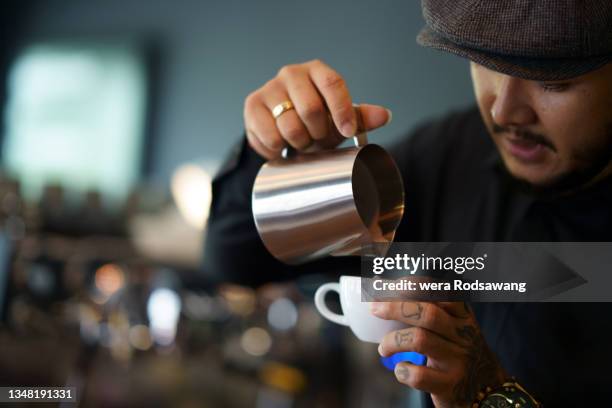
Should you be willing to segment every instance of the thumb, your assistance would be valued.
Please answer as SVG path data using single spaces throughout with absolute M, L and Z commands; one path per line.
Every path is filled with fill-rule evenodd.
M 359 107 L 363 120 L 366 130 L 372 130 L 381 127 L 390 123 L 392 118 L 392 114 L 390 110 L 378 105 L 364 104 L 360 104 Z

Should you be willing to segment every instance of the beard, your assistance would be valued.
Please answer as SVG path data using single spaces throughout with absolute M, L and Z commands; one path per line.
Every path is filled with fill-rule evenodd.
M 612 121 L 605 129 L 604 134 L 599 140 L 604 141 L 600 144 L 587 148 L 583 148 L 573 153 L 572 158 L 575 165 L 572 169 L 568 170 L 541 184 L 535 184 L 512 174 L 504 163 L 503 168 L 505 177 L 514 187 L 523 192 L 541 198 L 555 198 L 560 196 L 567 195 L 580 190 L 585 187 L 597 177 L 609 168 L 612 162 Z M 524 136 L 529 139 L 543 142 L 554 150 L 556 149 L 549 139 L 542 135 L 532 134 L 525 132 Z M 494 132 L 501 132 L 505 130 L 498 127 L 494 127 Z

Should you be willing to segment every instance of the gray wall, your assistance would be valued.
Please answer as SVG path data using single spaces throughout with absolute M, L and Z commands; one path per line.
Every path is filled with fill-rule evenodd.
M 403 134 L 417 122 L 429 116 L 442 113 L 453 107 L 467 105 L 473 101 L 467 61 L 417 46 L 414 38 L 423 23 L 419 3 L 415 0 L 385 0 L 381 1 L 349 0 L 334 1 L 244 0 L 204 1 L 122 0 L 41 0 L 35 3 L 26 25 L 27 37 L 33 39 L 52 37 L 96 37 L 157 38 L 163 47 L 163 74 L 159 85 L 160 99 L 152 163 L 155 181 L 166 182 L 175 167 L 184 161 L 194 159 L 219 160 L 242 133 L 242 105 L 245 96 L 275 74 L 282 65 L 317 58 L 324 60 L 346 77 L 355 101 L 387 105 L 394 113 L 393 124 L 372 134 L 371 139 L 385 144 Z

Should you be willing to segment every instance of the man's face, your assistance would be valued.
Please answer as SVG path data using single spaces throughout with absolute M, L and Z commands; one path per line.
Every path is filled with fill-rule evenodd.
M 612 171 L 612 64 L 582 76 L 565 81 L 543 82 L 525 80 L 496 72 L 471 62 L 471 73 L 476 96 L 482 117 L 510 175 L 527 184 L 537 191 L 555 192 L 571 190 Z

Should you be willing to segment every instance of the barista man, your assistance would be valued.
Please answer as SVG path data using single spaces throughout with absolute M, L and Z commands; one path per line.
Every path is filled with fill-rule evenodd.
M 422 0 L 426 25 L 417 38 L 418 43 L 468 58 L 477 106 L 422 125 L 391 149 L 405 180 L 406 214 L 395 237 L 397 241 L 612 241 L 612 5 L 609 0 L 516 0 L 494 1 L 466 0 Z M 537 406 L 536 399 L 549 406 L 586 406 L 597 401 L 609 404 L 612 399 L 612 349 L 607 333 L 612 333 L 612 307 L 608 304 L 475 304 L 473 310 L 459 303 L 392 302 L 372 304 L 372 313 L 383 318 L 403 321 L 412 327 L 389 334 L 380 344 L 379 353 L 386 356 L 399 351 L 417 351 L 429 356 L 426 368 L 401 362 L 395 369 L 396 381 L 429 393 L 435 407 L 489 406 L 518 401 L 525 406 Z M 214 196 L 205 256 L 206 267 L 225 279 L 255 285 L 271 280 L 294 278 L 297 274 L 325 270 L 358 272 L 358 266 L 341 259 L 331 259 L 291 268 L 275 261 L 264 249 L 255 230 L 250 208 L 250 192 L 257 169 L 267 159 L 276 158 L 287 144 L 304 151 L 333 147 L 356 132 L 356 119 L 349 90 L 342 76 L 320 60 L 284 66 L 271 80 L 248 96 L 244 106 L 246 141 L 227 164 L 213 185 Z M 391 112 L 381 105 L 361 104 L 360 108 L 367 130 L 376 129 L 391 121 Z

